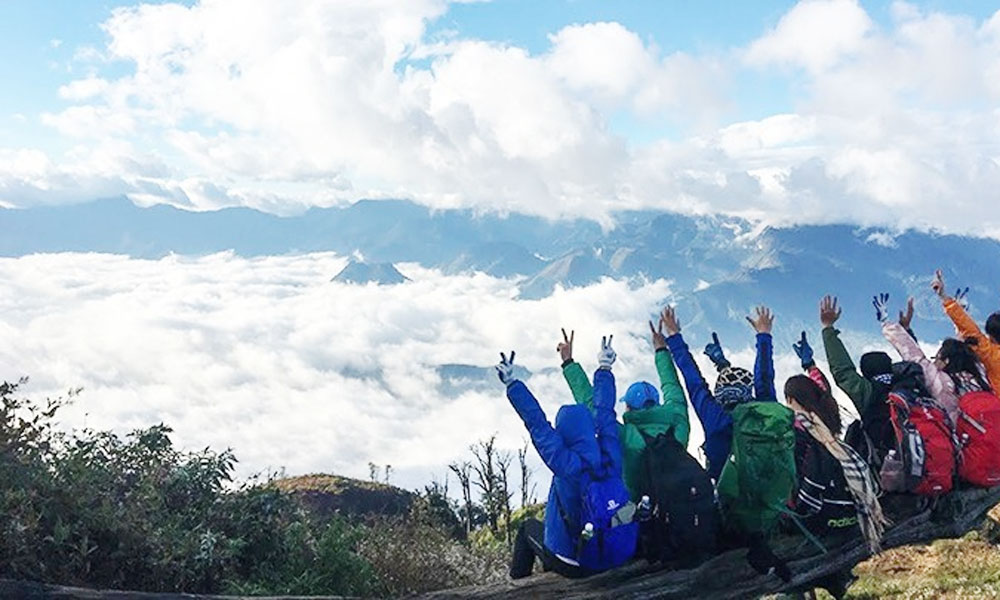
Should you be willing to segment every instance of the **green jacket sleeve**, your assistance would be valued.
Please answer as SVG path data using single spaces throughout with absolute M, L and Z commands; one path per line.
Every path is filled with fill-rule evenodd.
M 864 414 L 873 397 L 874 391 L 873 384 L 862 376 L 857 370 L 854 363 L 839 336 L 839 331 L 831 326 L 823 329 L 822 334 L 825 350 L 831 373 L 837 386 L 847 394 L 854 404 L 859 413 Z
M 676 370 L 671 354 L 665 347 L 655 352 L 655 364 L 659 379 L 664 406 L 668 408 L 673 416 L 674 434 L 677 440 L 686 447 L 689 439 L 690 429 L 688 414 L 687 401 Z
M 563 365 L 562 371 L 576 403 L 584 405 L 593 412 L 593 388 L 591 382 L 579 363 L 571 360 Z

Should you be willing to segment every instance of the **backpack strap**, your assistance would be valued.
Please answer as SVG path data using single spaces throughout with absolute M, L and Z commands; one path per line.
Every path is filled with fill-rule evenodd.
M 784 506 L 778 506 L 778 511 L 790 518 L 800 530 L 806 538 L 816 546 L 820 550 L 822 554 L 827 554 L 828 551 L 821 541 L 806 528 L 802 522 L 798 514 Z

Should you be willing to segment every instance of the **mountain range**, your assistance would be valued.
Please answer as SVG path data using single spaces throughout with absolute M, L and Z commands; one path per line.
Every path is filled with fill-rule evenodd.
M 451 275 L 479 271 L 498 277 L 517 278 L 521 299 L 542 299 L 558 287 L 584 286 L 608 277 L 640 283 L 661 278 L 671 281 L 672 296 L 686 329 L 700 336 L 714 329 L 722 335 L 748 335 L 743 317 L 754 303 L 764 302 L 775 310 L 790 342 L 793 329 L 816 329 L 816 304 L 823 293 L 839 294 L 845 307 L 844 328 L 874 331 L 871 294 L 887 290 L 900 305 L 910 293 L 918 298 L 918 334 L 930 340 L 952 332 L 927 288 L 934 268 L 943 267 L 949 282 L 971 287 L 972 310 L 981 319 L 998 304 L 996 283 L 1000 281 L 1000 243 L 994 240 L 914 231 L 895 232 L 844 225 L 765 227 L 737 218 L 712 216 L 692 217 L 669 212 L 629 211 L 616 214 L 613 229 L 585 220 L 550 221 L 525 215 L 480 214 L 467 210 L 434 210 L 403 200 L 365 200 L 343 208 L 313 208 L 293 217 L 277 216 L 244 207 L 194 213 L 163 204 L 143 208 L 122 197 L 72 205 L 0 210 L 0 256 L 14 257 L 41 252 L 104 252 L 152 259 L 172 253 L 195 255 L 231 250 L 243 257 L 321 251 L 364 256 L 335 277 L 338 281 L 405 284 L 406 279 L 392 263 L 415 262 Z

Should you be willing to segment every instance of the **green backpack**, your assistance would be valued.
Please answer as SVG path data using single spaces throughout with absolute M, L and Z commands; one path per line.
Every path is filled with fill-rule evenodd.
M 793 411 L 779 403 L 755 401 L 739 405 L 732 411 L 733 435 L 731 454 L 721 473 L 718 485 L 718 492 L 728 527 L 745 534 L 769 534 L 783 511 L 787 512 L 787 502 L 796 485 L 795 450 L 795 434 L 793 428 Z

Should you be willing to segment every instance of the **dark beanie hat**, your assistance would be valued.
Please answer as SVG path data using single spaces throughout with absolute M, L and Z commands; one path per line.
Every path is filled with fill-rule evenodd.
M 888 354 L 880 351 L 870 352 L 863 354 L 860 361 L 860 367 L 862 375 L 867 379 L 871 379 L 880 375 L 892 374 L 892 361 Z
M 736 405 L 753 400 L 753 388 L 754 378 L 751 372 L 743 368 L 730 366 L 723 368 L 720 372 L 714 388 L 714 398 L 722 405 L 725 410 L 732 410 Z

